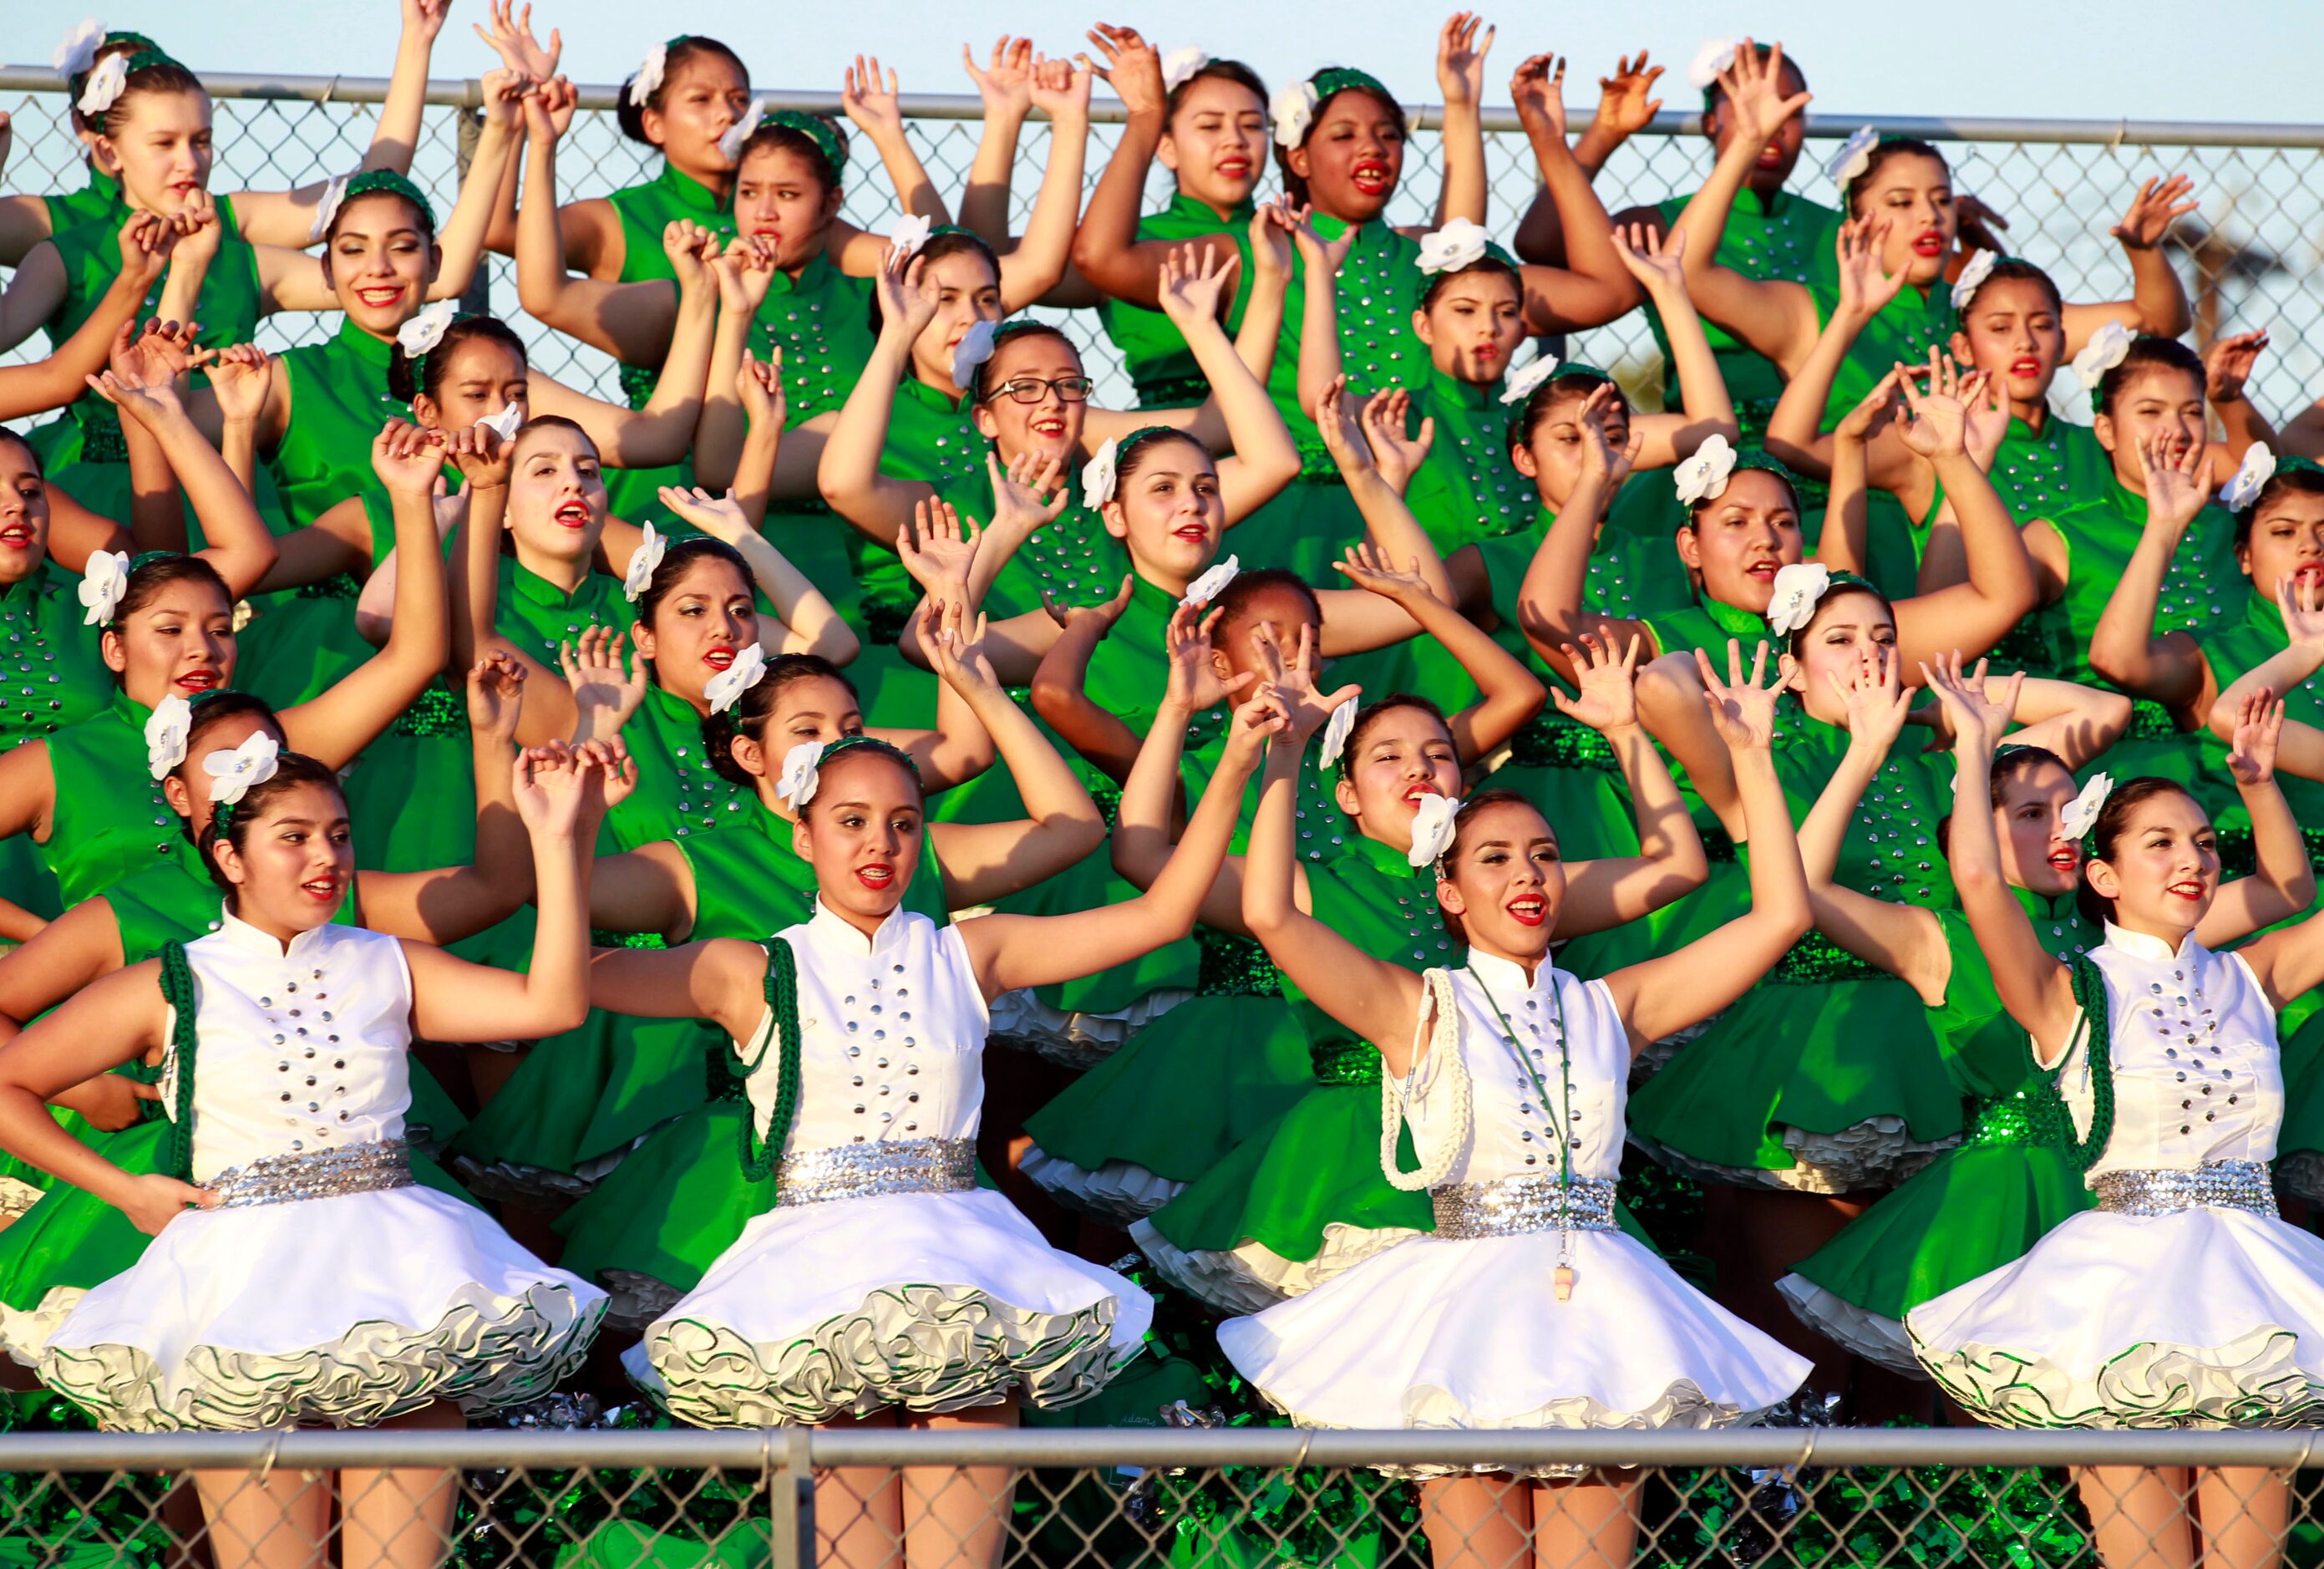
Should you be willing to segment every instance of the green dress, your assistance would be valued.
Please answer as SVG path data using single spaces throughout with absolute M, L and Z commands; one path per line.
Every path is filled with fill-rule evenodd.
M 127 220 L 129 211 L 118 178 L 106 174 L 92 162 L 83 162 L 87 181 L 78 190 L 50 193 L 42 197 L 50 220 L 51 235 L 71 228 L 84 221 L 110 217 L 117 228 Z
M 1540 509 L 1535 484 L 1517 472 L 1508 452 L 1507 433 L 1514 409 L 1500 402 L 1500 383 L 1481 387 L 1446 374 L 1430 364 L 1421 384 L 1413 390 L 1412 429 L 1417 430 L 1423 419 L 1434 420 L 1434 438 L 1428 454 L 1412 477 L 1406 493 L 1406 503 L 1441 555 L 1448 556 L 1468 544 L 1524 531 Z
M 1961 1106 L 1919 997 L 1902 980 L 1869 968 L 1813 931 L 1631 1097 L 1631 1138 L 1666 1163 L 1712 1180 L 1827 1194 L 1891 1186 L 1957 1140 L 1962 1129 Z M 1844 885 L 1875 897 L 1941 909 L 1953 903 L 1949 868 L 1935 842 L 1936 823 L 1950 810 L 1949 775 L 1917 750 L 1917 738 L 1901 738 L 1866 792 L 1843 841 L 1835 877 Z M 1774 761 L 1795 822 L 1805 817 L 1849 748 L 1849 733 L 1787 706 L 1780 715 Z M 1734 896 L 1748 904 L 1748 883 L 1738 874 Z
M 708 1099 L 651 1131 L 627 1158 L 557 1222 L 567 1241 L 560 1265 L 614 1293 L 611 1315 L 618 1325 L 641 1328 L 699 1282 L 702 1273 L 774 1199 L 771 1179 L 752 1177 L 742 1167 L 740 1140 L 751 1116 L 741 1077 L 728 1071 L 733 1058 L 731 1041 L 706 1021 L 686 1021 Z M 688 940 L 761 937 L 808 918 L 816 907 L 814 869 L 792 852 L 792 824 L 753 798 L 735 820 L 671 841 L 685 857 L 695 878 L 696 918 Z M 924 839 L 922 855 L 902 908 L 945 922 L 942 872 L 931 844 Z
M 874 281 L 844 275 L 820 249 L 795 278 L 777 271 L 750 333 L 750 351 L 763 363 L 778 349 L 782 355 L 787 429 L 842 407 L 877 341 L 869 321 Z M 858 589 L 849 552 L 853 528 L 814 497 L 773 502 L 764 531 L 769 540 L 852 622 L 857 612 Z
M 2115 479 L 2111 456 L 2098 442 L 2091 428 L 2061 418 L 2052 411 L 2045 414 L 2043 429 L 2037 433 L 2021 419 L 2012 417 L 1988 476 L 2019 525 L 2107 496 Z M 1941 482 L 1936 485 L 1928 519 L 1932 519 L 1945 499 Z
M 1842 217 L 1838 211 L 1786 190 L 1765 198 L 1747 187 L 1738 192 L 1713 260 L 1753 281 L 1808 281 L 1818 257 L 1830 261 L 1834 232 Z M 1761 437 L 1785 385 L 1781 370 L 1707 320 L 1702 323 L 1747 440 Z M 1676 411 L 1682 404 L 1673 355 L 1664 324 L 1650 302 L 1644 309 L 1664 366 L 1663 407 Z M 1676 195 L 1657 204 L 1666 232 L 1692 198 Z
M 1100 318 L 1136 389 L 1141 409 L 1184 407 L 1200 403 L 1208 394 L 1208 385 L 1178 329 L 1163 312 L 1109 298 L 1098 307 Z M 1136 230 L 1137 241 L 1225 240 L 1247 248 L 1248 228 L 1257 208 L 1249 199 L 1223 217 L 1204 203 L 1176 191 L 1164 209 L 1142 217 Z M 1244 291 L 1238 290 L 1224 326 L 1231 336 L 1240 331 L 1247 301 Z
M 1094 605 L 1111 599 L 1132 568 L 1127 548 L 1106 530 L 1101 513 L 1084 501 L 1078 466 L 1073 466 L 1066 475 L 1066 505 L 1059 518 L 1036 531 L 1005 562 L 989 587 L 982 608 L 994 621 L 1042 610 L 1045 594 L 1061 607 Z M 981 466 L 974 473 L 939 488 L 939 496 L 965 520 L 990 521 L 994 509 L 991 475 Z M 1236 540 L 1231 531 L 1222 550 L 1231 554 Z M 1157 649 L 1161 629 L 1153 630 Z
M 39 854 L 56 878 L 66 906 L 104 894 L 124 879 L 173 855 L 185 843 L 182 822 L 148 771 L 144 727 L 152 712 L 116 689 L 106 706 L 89 717 L 43 737 L 55 782 L 51 836 Z
M 2054 1079 L 2033 1062 L 2025 1032 L 2004 1010 L 1987 963 L 1964 915 L 1947 909 L 1938 917 L 1952 964 L 1942 1002 L 1929 1011 L 1946 1066 L 1963 1098 L 1964 1140 L 1864 1213 L 1777 1286 L 1802 1319 L 1844 1347 L 1914 1378 L 1927 1378 L 1912 1354 L 1902 1320 L 1908 1309 L 2020 1258 L 2051 1228 L 2093 1204 L 2073 1157 L 2074 1126 Z M 2101 944 L 2104 934 L 2081 918 L 2071 893 L 2052 900 L 2015 889 L 2045 952 L 2067 963 Z
M 731 198 L 723 198 L 667 162 L 654 180 L 613 191 L 605 198 L 614 209 L 625 243 L 620 282 L 677 280 L 662 245 L 662 235 L 669 222 L 686 220 L 703 226 L 724 243 L 735 237 Z M 690 461 L 642 470 L 607 470 L 605 476 L 612 514 L 634 521 L 663 515 L 657 491 L 665 485 L 691 486 L 694 481 Z M 650 399 L 660 371 L 659 364 L 619 366 L 619 383 L 632 408 L 642 408 Z
M 95 630 L 84 625 L 78 598 L 48 572 L 42 571 L 0 589 L 0 751 L 35 738 L 45 739 L 98 714 L 110 705 L 119 688 L 100 657 Z M 0 841 L 0 896 L 47 919 L 56 917 L 65 908 L 57 881 L 28 835 Z

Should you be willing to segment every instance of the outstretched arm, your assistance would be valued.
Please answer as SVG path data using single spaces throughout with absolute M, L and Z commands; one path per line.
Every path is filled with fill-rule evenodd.
M 2314 900 L 2317 881 L 2301 832 L 2273 776 L 2277 743 L 2283 727 L 2283 704 L 2264 689 L 2247 699 L 2235 732 L 2227 764 L 2252 824 L 2257 863 L 2255 875 L 2224 883 L 2194 935 L 2208 947 L 2225 946 L 2308 909 Z

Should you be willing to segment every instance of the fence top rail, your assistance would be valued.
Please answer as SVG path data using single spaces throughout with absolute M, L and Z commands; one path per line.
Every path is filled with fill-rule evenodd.
M 1806 134 L 1812 137 L 1844 137 L 1867 124 L 1885 133 L 1936 141 L 2324 149 L 2324 125 L 1941 116 L 1854 115 L 1833 113 L 1809 115 Z M 373 77 L 202 72 L 203 85 L 216 98 L 327 103 L 376 103 L 384 100 L 389 79 Z M 916 94 L 900 97 L 906 118 L 979 121 L 984 111 L 975 95 Z M 51 69 L 34 65 L 0 65 L 0 91 L 61 93 L 65 86 Z M 426 101 L 431 105 L 477 108 L 484 100 L 479 78 L 430 78 Z M 841 106 L 835 92 L 774 90 L 761 94 L 770 108 L 838 114 Z M 1696 134 L 1701 118 L 1692 111 L 1667 109 L 1657 115 L 1644 134 L 1667 137 Z M 579 107 L 599 111 L 613 109 L 621 88 L 617 84 L 580 87 Z M 1513 107 L 1485 109 L 1483 129 L 1500 134 L 1522 130 Z M 1418 128 L 1437 129 L 1443 116 L 1440 105 L 1408 105 L 1406 111 Z M 1094 102 L 1091 117 L 1099 124 L 1121 124 L 1127 115 L 1118 100 Z
M 788 1465 L 998 1465 L 1060 1468 L 1440 1464 L 1581 1463 L 1614 1466 L 1884 1467 L 1904 1466 L 2231 1465 L 2296 1470 L 2324 1462 L 2324 1430 L 2117 1432 L 1885 1428 L 1822 1430 L 1352 1432 L 1278 1428 L 1197 1429 L 1161 1428 L 962 1430 L 677 1429 L 654 1431 L 474 1429 L 156 1434 L 14 1434 L 0 1435 L 0 1472 L 431 1466 L 479 1470 L 639 1467 L 767 1471 Z

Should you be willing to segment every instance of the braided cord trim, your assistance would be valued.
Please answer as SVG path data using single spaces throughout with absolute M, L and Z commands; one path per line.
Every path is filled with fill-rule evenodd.
M 2081 1008 L 2089 1032 L 2085 1041 L 2085 1059 L 2091 1079 L 2093 1112 L 2089 1137 L 2071 1145 L 2075 1169 L 2086 1172 L 2101 1156 L 2109 1142 L 2115 1118 L 2114 1085 L 2112 1076 L 2110 1010 L 2102 974 L 2086 955 L 2075 958 L 2070 971 L 2074 995 Z
M 743 1118 L 741 1133 L 742 1167 L 749 1178 L 772 1182 L 780 1152 L 796 1116 L 800 1090 L 802 1045 L 797 992 L 796 957 L 790 946 L 777 936 L 766 944 L 769 958 L 763 989 L 779 1051 L 775 1102 L 763 1140 L 758 1134 L 754 1118 Z M 755 1073 L 763 1059 L 766 1045 L 762 1042 L 759 1057 L 748 1065 L 747 1072 Z
M 197 1045 L 196 999 L 192 973 L 183 942 L 172 938 L 162 947 L 161 982 L 164 1001 L 175 1011 L 170 1048 L 170 1071 L 173 1076 L 173 1114 L 165 1146 L 164 1170 L 183 1180 L 191 1180 L 190 1148 L 193 1120 L 193 1096 Z
M 1380 1079 L 1382 1101 L 1381 1170 L 1391 1186 L 1410 1193 L 1434 1188 L 1443 1181 L 1465 1142 L 1471 1117 L 1470 1077 L 1462 1053 L 1462 1017 L 1449 973 L 1440 968 L 1424 972 L 1424 997 L 1416 1026 L 1413 1057 L 1401 1082 L 1384 1071 Z M 1452 1103 L 1452 1125 L 1433 1157 L 1424 1156 L 1419 1169 L 1408 1172 L 1399 1168 L 1397 1140 L 1406 1118 L 1406 1102 L 1425 1060 L 1431 1071 L 1450 1075 L 1447 1086 Z M 1422 1057 L 1422 1041 L 1426 1040 L 1426 1058 Z

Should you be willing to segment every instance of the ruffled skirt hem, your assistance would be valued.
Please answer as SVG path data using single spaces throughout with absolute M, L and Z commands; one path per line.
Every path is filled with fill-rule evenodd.
M 1410 1228 L 1365 1228 L 1327 1222 L 1321 1244 L 1312 1260 L 1290 1259 L 1253 1240 L 1228 1251 L 1179 1249 L 1147 1220 L 1129 1228 L 1141 1252 L 1165 1279 L 1214 1309 L 1233 1314 L 1253 1314 L 1312 1290 L 1347 1269 L 1397 1244 L 1428 1233 Z
M 1926 1381 L 1930 1376 L 1914 1357 L 1904 1322 L 1865 1310 L 1795 1272 L 1778 1278 L 1775 1286 L 1796 1316 L 1805 1324 L 1850 1352 L 1909 1377 Z
M 1028 1051 L 1068 1068 L 1085 1070 L 1106 1059 L 1152 1022 L 1195 993 L 1180 988 L 1160 988 L 1117 1011 L 1103 1013 L 1061 1010 L 1042 1001 L 1031 989 L 1017 989 L 994 998 L 990 1007 L 989 1038 L 992 1043 Z
M 1764 1187 L 1826 1196 L 1897 1185 L 1915 1175 L 1959 1141 L 1958 1134 L 1932 1143 L 1913 1140 L 1903 1117 L 1881 1113 L 1833 1133 L 1821 1133 L 1784 1125 L 1781 1140 L 1794 1158 L 1794 1166 L 1784 1168 L 1739 1168 L 1702 1160 L 1633 1132 L 1632 1139 L 1661 1163 L 1699 1179 L 1730 1186 Z
M 1125 1228 L 1159 1210 L 1183 1191 L 1187 1185 L 1156 1174 L 1126 1159 L 1109 1159 L 1093 1171 L 1033 1146 L 1029 1147 L 1019 1161 L 1019 1171 L 1065 1206 L 1110 1224 Z
M 2153 1343 L 2135 1344 L 2105 1360 L 2095 1378 L 2080 1375 L 2043 1359 L 1976 1343 L 1941 1352 L 1914 1339 L 1914 1349 L 1930 1374 L 1952 1399 L 1986 1424 L 2001 1427 L 2136 1429 L 2307 1427 L 2324 1422 L 2324 1383 L 2299 1363 L 2299 1333 L 2268 1324 L 2221 1347 L 2194 1347 Z
M 1711 1398 L 1690 1380 L 1674 1381 L 1655 1402 L 1640 1411 L 1617 1413 L 1592 1398 L 1580 1397 L 1554 1402 L 1536 1410 L 1507 1417 L 1481 1418 L 1465 1411 L 1447 1391 L 1425 1387 L 1408 1392 L 1409 1419 L 1403 1424 L 1405 1430 L 1659 1430 L 1670 1428 L 1711 1429 L 1750 1425 L 1765 1414 L 1766 1407 L 1748 1411 Z M 1585 1475 L 1597 1467 L 1554 1464 L 1518 1465 L 1482 1463 L 1471 1465 L 1374 1466 L 1381 1475 L 1402 1480 L 1420 1480 L 1465 1474 L 1508 1474 L 1530 1480 L 1569 1480 Z M 1295 1426 L 1330 1427 L 1330 1424 L 1286 1408 Z

